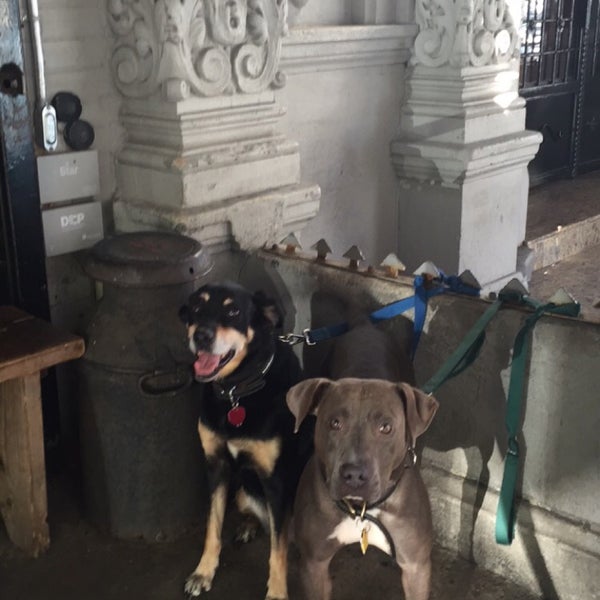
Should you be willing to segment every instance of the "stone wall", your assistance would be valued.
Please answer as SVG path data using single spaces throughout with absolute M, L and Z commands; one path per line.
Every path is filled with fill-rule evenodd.
M 389 159 L 389 144 L 398 124 L 399 108 L 402 96 L 404 71 L 415 30 L 414 26 L 394 25 L 400 17 L 395 0 L 380 0 L 368 3 L 331 0 L 326 3 L 310 2 L 300 10 L 290 4 L 290 35 L 284 40 L 282 68 L 287 76 L 287 85 L 277 93 L 277 100 L 287 113 L 281 125 L 282 133 L 291 140 L 300 142 L 302 179 L 322 187 L 322 210 L 301 239 L 309 245 L 326 233 L 340 252 L 356 242 L 374 262 L 396 247 L 395 220 L 398 188 Z M 118 117 L 122 98 L 115 88 L 109 66 L 114 40 L 107 19 L 105 0 L 41 0 L 40 9 L 49 97 L 61 90 L 73 91 L 81 97 L 84 108 L 82 117 L 91 122 L 96 132 L 95 147 L 99 153 L 101 184 L 100 200 L 107 201 L 120 194 L 115 175 L 116 157 L 124 142 L 125 133 Z M 112 226 L 112 213 L 107 209 L 105 216 L 109 232 Z M 59 150 L 67 149 L 62 141 Z

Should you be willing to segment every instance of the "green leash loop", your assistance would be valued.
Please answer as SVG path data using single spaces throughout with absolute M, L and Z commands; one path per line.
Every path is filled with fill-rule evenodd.
M 495 531 L 496 540 L 497 544 L 510 545 L 514 537 L 516 484 L 519 472 L 519 451 L 518 436 L 520 432 L 521 418 L 521 403 L 524 387 L 528 353 L 530 346 L 530 339 L 533 329 L 540 318 L 546 313 L 576 317 L 580 310 L 580 306 L 577 302 L 557 306 L 553 303 L 543 304 L 527 297 L 522 297 L 522 303 L 535 309 L 518 332 L 514 343 L 506 411 L 505 423 L 508 434 L 508 448 L 506 456 L 503 476 L 497 509 Z

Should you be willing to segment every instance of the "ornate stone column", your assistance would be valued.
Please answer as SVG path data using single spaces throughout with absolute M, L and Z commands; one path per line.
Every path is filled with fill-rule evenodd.
M 519 43 L 517 25 L 506 0 L 416 0 L 416 18 L 419 28 L 407 81 L 406 101 L 402 111 L 400 132 L 391 147 L 393 163 L 401 183 L 399 202 L 399 255 L 411 268 L 428 258 L 450 273 L 470 269 L 487 289 L 500 288 L 507 279 L 517 276 L 517 251 L 525 236 L 528 183 L 527 163 L 535 156 L 542 137 L 525 129 L 525 101 L 518 96 Z
M 277 124 L 285 112 L 277 102 L 274 89 L 285 84 L 285 77 L 279 70 L 282 38 L 287 32 L 287 0 L 108 0 L 108 18 L 117 40 L 111 62 L 115 83 L 125 98 L 120 116 L 128 137 L 117 159 L 118 197 L 113 207 L 118 230 L 158 228 L 174 229 L 197 238 L 214 251 L 227 248 L 233 243 L 245 250 L 282 239 L 289 231 L 301 229 L 318 211 L 320 192 L 318 185 L 301 185 L 299 146 L 277 131 Z M 290 0 L 301 6 L 303 0 Z

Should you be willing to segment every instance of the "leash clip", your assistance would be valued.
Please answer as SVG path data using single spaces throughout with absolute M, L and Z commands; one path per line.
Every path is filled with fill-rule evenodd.
M 316 345 L 316 342 L 312 341 L 310 334 L 310 329 L 307 328 L 303 330 L 302 334 L 290 333 L 278 336 L 279 340 L 291 346 L 296 345 L 300 343 L 306 343 L 306 345 L 311 346 Z
M 512 436 L 508 438 L 508 443 L 507 454 L 517 457 L 519 457 L 519 444 L 516 436 Z
M 306 341 L 305 335 L 303 335 L 292 333 L 287 333 L 279 336 L 279 340 L 284 343 L 293 346 Z

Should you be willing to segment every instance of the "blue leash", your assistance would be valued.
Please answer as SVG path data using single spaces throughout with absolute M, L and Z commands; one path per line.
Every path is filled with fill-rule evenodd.
M 371 322 L 376 323 L 394 318 L 414 308 L 413 335 L 411 358 L 414 358 L 426 319 L 428 300 L 433 297 L 448 292 L 479 297 L 480 289 L 465 284 L 456 276 L 447 276 L 441 272 L 439 278 L 432 279 L 421 275 L 415 277 L 413 284 L 415 291 L 414 295 L 381 307 L 367 316 Z M 314 345 L 322 341 L 342 335 L 350 330 L 350 325 L 346 322 L 319 328 L 303 330 L 302 334 L 296 334 L 292 333 L 280 336 L 280 340 L 291 345 L 302 343 L 309 345 Z

